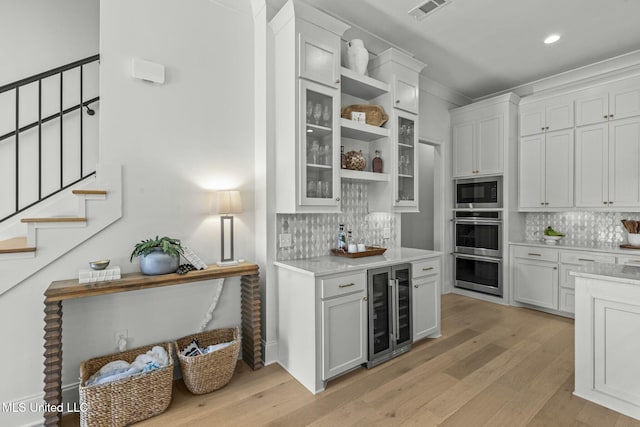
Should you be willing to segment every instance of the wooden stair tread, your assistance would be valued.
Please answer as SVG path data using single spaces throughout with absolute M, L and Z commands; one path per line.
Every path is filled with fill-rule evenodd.
M 104 190 L 97 190 L 79 189 L 75 189 L 77 190 L 72 190 L 72 194 L 77 195 L 106 195 L 108 191 Z
M 34 252 L 36 251 L 36 248 L 27 246 L 27 237 L 17 237 L 1 241 L 0 242 L 0 254 L 11 253 Z
M 66 223 L 85 222 L 88 220 L 83 217 L 42 217 L 40 218 L 25 218 L 21 219 L 21 222 L 26 223 L 46 222 L 55 223 Z

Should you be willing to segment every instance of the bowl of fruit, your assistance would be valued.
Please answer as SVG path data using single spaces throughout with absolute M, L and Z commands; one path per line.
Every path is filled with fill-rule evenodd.
M 566 236 L 564 235 L 566 234 L 555 231 L 551 226 L 548 226 L 544 231 L 543 239 L 546 244 L 555 245 L 562 237 Z

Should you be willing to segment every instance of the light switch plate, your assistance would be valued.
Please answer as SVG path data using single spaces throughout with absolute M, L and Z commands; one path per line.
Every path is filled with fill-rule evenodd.
M 291 247 L 292 243 L 291 234 L 287 233 L 285 234 L 280 234 L 279 237 L 279 243 L 280 241 L 279 247 L 282 248 L 287 248 Z
M 165 69 L 164 65 L 144 60 L 135 57 L 132 61 L 132 76 L 135 78 L 155 83 L 162 84 L 165 82 Z

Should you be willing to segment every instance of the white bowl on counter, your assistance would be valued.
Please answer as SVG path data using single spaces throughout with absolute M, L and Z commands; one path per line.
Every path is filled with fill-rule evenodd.
M 550 236 L 545 235 L 543 238 L 544 243 L 551 245 L 555 245 L 563 236 Z
M 628 241 L 630 245 L 635 246 L 640 246 L 640 234 L 638 234 L 628 233 Z

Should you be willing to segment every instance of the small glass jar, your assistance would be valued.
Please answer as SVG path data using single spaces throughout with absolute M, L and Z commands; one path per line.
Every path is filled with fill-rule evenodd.
M 372 161 L 372 172 L 377 173 L 382 173 L 383 171 L 383 162 L 380 156 L 381 154 L 379 150 L 375 150 L 375 156 Z

